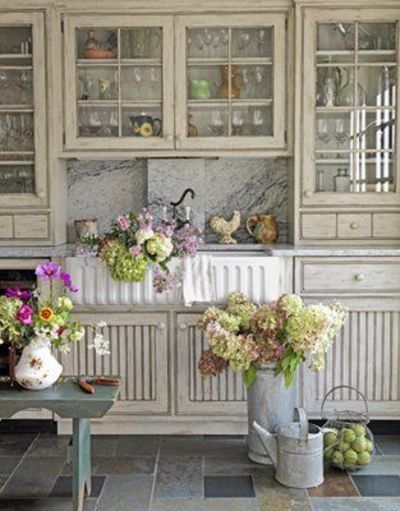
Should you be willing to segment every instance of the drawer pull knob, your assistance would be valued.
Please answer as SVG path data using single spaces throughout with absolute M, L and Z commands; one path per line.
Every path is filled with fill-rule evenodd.
M 355 275 L 355 280 L 359 282 L 363 281 L 364 279 L 365 281 L 365 274 L 361 273 L 359 273 Z
M 179 325 L 179 329 L 182 330 L 182 331 L 187 329 L 188 327 L 189 326 L 185 323 L 180 323 Z
M 162 322 L 161 322 L 157 324 L 157 329 L 160 330 L 165 330 L 166 326 L 166 324 Z
M 359 224 L 356 222 L 351 222 L 350 224 L 350 228 L 354 230 L 357 230 L 359 228 Z
M 304 193 L 304 195 L 306 198 L 310 198 L 312 196 L 312 192 L 310 190 L 306 190 Z

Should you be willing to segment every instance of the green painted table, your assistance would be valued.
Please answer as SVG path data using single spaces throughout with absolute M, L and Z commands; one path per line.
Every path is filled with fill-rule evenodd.
M 91 489 L 91 459 L 90 436 L 90 419 L 103 417 L 112 406 L 116 399 L 119 391 L 118 387 L 95 385 L 96 393 L 91 395 L 83 392 L 74 381 L 72 377 L 62 377 L 56 384 L 46 390 L 35 391 L 12 387 L 4 383 L 0 384 L 0 419 L 10 418 L 17 412 L 30 408 L 42 408 L 47 409 L 57 414 L 62 418 L 71 418 L 73 422 L 73 511 L 82 511 L 84 496 L 90 495 Z

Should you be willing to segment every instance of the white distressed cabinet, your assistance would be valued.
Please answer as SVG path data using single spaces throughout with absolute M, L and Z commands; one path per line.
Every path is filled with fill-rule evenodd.
M 367 399 L 371 417 L 375 419 L 400 419 L 400 381 L 398 367 L 400 360 L 400 285 L 399 258 L 310 258 L 296 258 L 296 278 L 295 289 L 308 303 L 339 301 L 348 307 L 349 313 L 347 321 L 326 357 L 326 369 L 319 373 L 314 373 L 305 368 L 302 372 L 301 394 L 304 406 L 312 417 L 319 417 L 323 398 L 330 389 L 338 385 L 349 385 L 361 391 Z M 346 409 L 362 411 L 364 406 L 360 397 L 346 389 L 341 389 L 332 394 L 326 405 L 327 410 Z

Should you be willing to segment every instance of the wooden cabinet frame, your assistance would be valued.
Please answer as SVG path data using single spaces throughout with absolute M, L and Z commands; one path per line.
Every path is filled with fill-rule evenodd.
M 13 27 L 32 26 L 32 41 L 33 53 L 32 57 L 33 79 L 33 102 L 34 134 L 34 158 L 35 192 L 23 194 L 0 194 L 0 210 L 24 207 L 43 207 L 47 205 L 48 199 L 47 172 L 47 133 L 46 110 L 46 69 L 45 46 L 45 15 L 41 12 L 11 12 L 7 13 L 0 13 L 0 27 Z
M 174 149 L 173 82 L 173 17 L 159 15 L 155 16 L 145 15 L 93 15 L 65 14 L 64 19 L 64 47 L 65 115 L 65 150 L 110 150 L 123 150 L 144 149 L 148 150 L 165 149 Z M 155 137 L 78 137 L 77 94 L 76 87 L 77 73 L 76 58 L 77 54 L 76 39 L 76 28 L 109 28 L 162 27 L 162 107 L 163 137 Z

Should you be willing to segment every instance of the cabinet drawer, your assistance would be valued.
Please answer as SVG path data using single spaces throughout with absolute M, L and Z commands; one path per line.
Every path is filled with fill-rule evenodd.
M 373 216 L 373 238 L 387 238 L 400 239 L 400 213 L 374 213 Z
M 370 238 L 372 234 L 372 219 L 370 214 L 338 214 L 338 237 L 350 239 Z
M 48 238 L 48 215 L 14 215 L 14 224 L 15 238 Z
M 302 217 L 302 237 L 305 239 L 332 239 L 336 237 L 336 214 L 303 214 Z
M 3 215 L 5 216 L 0 216 L 0 239 L 11 238 L 13 237 L 13 223 L 12 216 L 7 216 Z
M 309 259 L 300 261 L 300 267 L 297 274 L 297 291 L 306 294 L 328 294 L 341 294 L 395 293 L 400 293 L 400 258 L 395 258 L 378 261 L 374 258 L 368 258 L 360 260 L 350 260 L 346 258 L 330 258 L 329 262 L 325 259 L 314 260 Z

